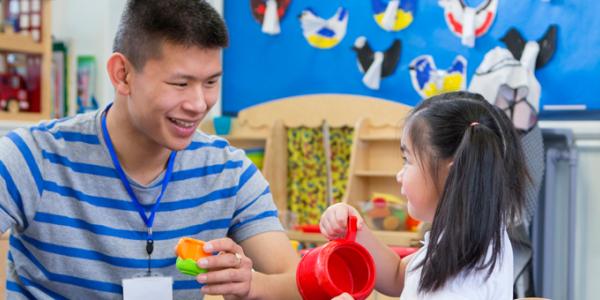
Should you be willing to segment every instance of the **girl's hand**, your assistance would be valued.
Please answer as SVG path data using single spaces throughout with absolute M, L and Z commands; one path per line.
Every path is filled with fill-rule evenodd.
M 348 204 L 342 203 L 338 203 L 328 207 L 321 217 L 320 224 L 320 230 L 323 235 L 330 240 L 342 238 L 346 235 L 348 216 L 357 216 L 357 230 L 359 231 L 362 229 L 364 221 L 356 209 Z
M 354 298 L 348 294 L 346 293 L 344 293 L 334 298 L 331 299 L 333 300 L 353 300 Z

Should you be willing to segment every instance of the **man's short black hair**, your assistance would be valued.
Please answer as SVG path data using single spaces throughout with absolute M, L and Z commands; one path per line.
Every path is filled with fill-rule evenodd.
M 187 47 L 194 46 L 206 49 L 224 48 L 228 46 L 228 34 L 224 20 L 214 8 L 204 0 L 129 0 L 122 16 L 114 42 L 113 51 L 121 53 L 131 62 L 136 70 L 142 70 L 148 59 L 161 57 L 162 44 L 166 42 Z

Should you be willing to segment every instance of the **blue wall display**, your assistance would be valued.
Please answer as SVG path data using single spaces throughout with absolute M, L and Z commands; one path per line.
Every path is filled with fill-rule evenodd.
M 558 36 L 556 52 L 547 65 L 535 72 L 542 87 L 540 113 L 542 118 L 600 117 L 600 95 L 593 87 L 598 86 L 600 79 L 600 1 L 588 0 L 531 0 L 527 1 L 499 0 L 496 18 L 489 32 L 476 40 L 474 49 L 461 46 L 461 40 L 448 29 L 443 16 L 444 9 L 434 0 L 417 0 L 413 22 L 406 29 L 396 32 L 387 32 L 376 24 L 371 1 L 361 0 L 328 1 L 318 0 L 292 0 L 285 18 L 281 20 L 281 34 L 274 36 L 262 34 L 260 25 L 253 20 L 249 0 L 224 1 L 225 18 L 230 31 L 231 43 L 224 53 L 223 114 L 234 115 L 240 110 L 253 105 L 280 98 L 299 95 L 321 93 L 341 93 L 365 95 L 388 99 L 410 105 L 418 103 L 421 99 L 412 86 L 409 71 L 409 62 L 421 55 L 431 55 L 439 66 L 449 66 L 458 54 L 467 58 L 467 83 L 487 52 L 497 46 L 506 47 L 500 39 L 514 26 L 528 40 L 538 40 L 552 23 L 558 25 Z M 365 36 L 374 50 L 383 52 L 397 39 L 401 39 L 402 47 L 399 63 L 394 74 L 381 80 L 380 90 L 370 90 L 361 81 L 363 74 L 359 71 L 355 52 L 351 49 L 358 36 Z M 340 6 L 348 9 L 349 17 L 346 36 L 338 45 L 330 49 L 318 49 L 310 46 L 304 38 L 298 17 L 301 12 L 309 7 L 325 18 L 333 15 Z M 466 0 L 470 6 L 476 6 L 484 0 Z M 572 109 L 584 109 L 574 114 Z

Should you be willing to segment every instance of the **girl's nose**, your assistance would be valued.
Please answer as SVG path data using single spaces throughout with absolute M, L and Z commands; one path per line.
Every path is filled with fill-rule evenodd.
M 404 170 L 404 168 L 400 170 L 396 175 L 396 181 L 400 184 L 402 184 L 402 177 Z

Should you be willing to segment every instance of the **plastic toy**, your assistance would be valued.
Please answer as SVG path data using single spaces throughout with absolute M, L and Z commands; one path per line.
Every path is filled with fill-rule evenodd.
M 385 230 L 389 231 L 398 230 L 406 230 L 405 225 L 407 217 L 406 208 L 406 201 L 392 194 L 380 193 L 373 193 L 371 200 L 365 203 L 362 208 L 364 213 L 366 223 L 371 228 L 378 230 Z
M 0 77 L 0 109 L 8 111 L 10 106 L 11 101 L 16 101 L 18 104 L 19 111 L 24 111 L 28 110 L 30 106 L 28 98 L 27 88 L 25 79 L 17 73 L 1 74 Z
M 364 247 L 354 241 L 356 234 L 357 218 L 351 215 L 348 219 L 348 228 L 346 238 L 332 241 L 320 247 L 311 250 L 303 256 L 298 266 L 296 277 L 296 282 L 303 299 L 318 300 L 328 300 L 345 292 L 350 294 L 354 299 L 361 300 L 366 299 L 371 293 L 375 284 L 375 265 L 372 257 Z
M 200 259 L 204 257 L 211 256 L 211 254 L 203 251 L 204 241 L 198 240 L 191 238 L 181 238 L 178 243 L 176 247 L 177 258 L 176 263 L 176 267 L 181 273 L 192 276 L 196 276 L 199 274 L 208 272 L 206 271 L 208 270 L 198 267 L 197 262 Z

